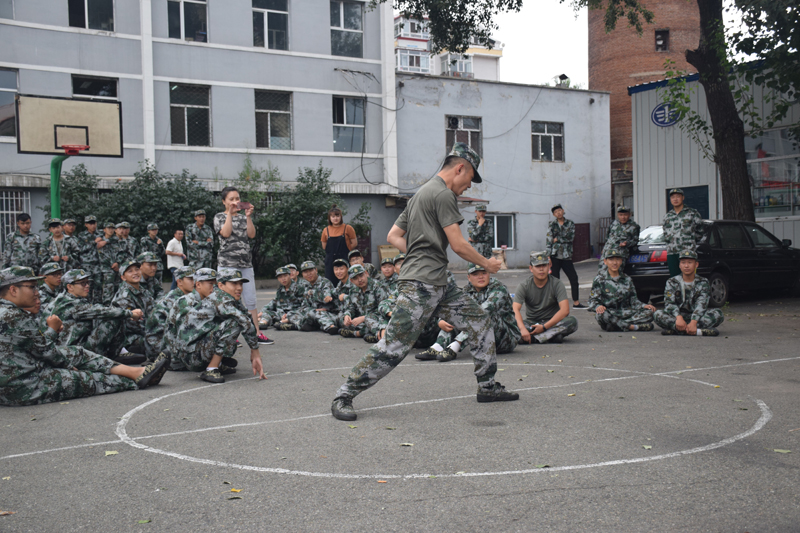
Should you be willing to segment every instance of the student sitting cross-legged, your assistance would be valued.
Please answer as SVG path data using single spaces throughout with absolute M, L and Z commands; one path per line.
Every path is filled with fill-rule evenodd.
M 605 250 L 604 264 L 606 268 L 600 271 L 593 281 L 589 304 L 589 311 L 594 311 L 596 320 L 602 329 L 606 331 L 652 331 L 654 327 L 652 322 L 653 313 L 656 309 L 651 305 L 645 305 L 637 298 L 635 288 L 630 277 L 619 270 L 624 262 L 623 252 L 615 247 Z

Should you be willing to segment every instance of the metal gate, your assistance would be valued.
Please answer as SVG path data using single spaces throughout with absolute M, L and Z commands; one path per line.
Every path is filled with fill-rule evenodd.
M 31 210 L 30 197 L 30 193 L 26 191 L 14 190 L 0 190 L 0 249 L 4 249 L 6 236 L 17 230 L 16 221 L 17 214 L 25 213 L 30 214 Z M 32 232 L 37 232 L 33 228 Z
M 573 243 L 573 261 L 578 262 L 591 258 L 591 240 L 590 223 L 583 223 L 581 224 L 575 224 L 575 237 Z

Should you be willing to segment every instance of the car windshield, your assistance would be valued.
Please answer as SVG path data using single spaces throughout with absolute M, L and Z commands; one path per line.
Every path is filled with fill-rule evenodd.
M 639 244 L 666 244 L 663 234 L 662 226 L 651 226 L 646 228 L 640 232 Z

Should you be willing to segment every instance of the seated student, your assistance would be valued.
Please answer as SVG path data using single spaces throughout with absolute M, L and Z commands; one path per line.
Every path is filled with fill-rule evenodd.
M 0 322 L 4 328 L 0 340 L 0 405 L 13 406 L 42 404 L 101 394 L 140 389 L 160 383 L 166 369 L 167 360 L 164 356 L 146 367 L 133 367 L 121 365 L 78 346 L 58 347 L 56 341 L 63 322 L 55 315 L 45 318 L 47 328 L 44 332 L 40 331 L 36 314 L 40 306 L 36 283 L 39 279 L 31 268 L 14 266 L 0 271 Z
M 406 257 L 404 253 L 400 253 L 395 256 L 393 260 L 394 268 L 395 272 L 398 276 L 399 278 L 401 266 L 404 262 L 405 258 Z
M 333 285 L 327 278 L 319 276 L 316 266 L 313 261 L 306 261 L 301 264 L 300 270 L 304 279 L 310 287 L 306 290 L 304 307 L 305 313 L 300 329 L 304 331 L 310 331 L 318 328 L 329 334 L 334 335 L 338 333 L 339 329 L 336 325 L 336 316 L 334 312 L 337 308 L 333 298 Z
M 350 266 L 357 265 L 355 264 L 362 265 L 367 272 L 370 278 L 379 279 L 379 271 L 370 263 L 365 263 L 363 257 L 361 253 L 358 249 L 352 249 L 348 254 L 348 259 Z
M 679 256 L 679 265 L 681 274 L 668 279 L 666 283 L 664 294 L 664 309 L 655 313 L 654 318 L 656 324 L 663 329 L 662 335 L 673 335 L 682 334 L 695 336 L 719 336 L 719 331 L 715 328 L 723 322 L 724 316 L 720 309 L 709 309 L 710 291 L 710 286 L 707 279 L 696 274 L 698 264 L 697 255 L 694 250 L 689 249 L 681 252 Z
M 492 278 L 483 267 L 468 263 L 468 276 L 469 282 L 463 291 L 477 301 L 490 318 L 495 338 L 497 354 L 509 353 L 514 350 L 521 338 L 521 334 L 514 315 L 512 299 L 507 289 L 499 280 Z M 440 329 L 436 342 L 427 350 L 415 358 L 422 360 L 437 360 L 443 362 L 454 360 L 469 337 L 444 320 L 439 320 L 438 325 Z
M 652 321 L 653 314 L 656 309 L 653 305 L 643 305 L 636 295 L 636 291 L 632 279 L 621 271 L 624 261 L 623 252 L 616 248 L 605 249 L 604 264 L 606 268 L 600 271 L 593 281 L 589 303 L 589 311 L 594 311 L 597 322 L 604 331 L 652 331 L 654 327 Z
M 48 262 L 43 265 L 40 270 L 40 276 L 44 276 L 44 283 L 39 286 L 39 292 L 42 310 L 47 309 L 49 305 L 61 291 L 62 277 L 64 271 L 60 264 L 55 262 Z
M 377 342 L 381 324 L 378 312 L 378 304 L 387 297 L 387 293 L 374 279 L 370 278 L 362 265 L 356 264 L 349 268 L 350 279 L 354 286 L 349 293 L 349 304 L 344 313 L 343 326 L 340 330 L 340 335 L 344 337 L 351 337 L 364 338 L 365 342 L 372 343 Z
M 380 282 L 387 293 L 391 293 L 395 291 L 398 281 L 399 275 L 395 273 L 394 260 L 395 259 L 387 257 L 381 261 L 381 274 L 379 277 Z
M 146 356 L 151 361 L 158 354 L 152 353 L 152 347 L 148 346 L 145 340 L 145 324 L 154 303 L 151 293 L 141 285 L 141 279 L 140 264 L 135 261 L 126 261 L 120 265 L 119 271 L 122 281 L 119 289 L 112 300 L 112 306 L 130 310 L 138 309 L 142 310 L 142 316 L 136 320 L 132 318 L 125 321 L 124 332 L 119 353 L 124 354 L 128 352 Z
M 547 252 L 531 252 L 529 269 L 533 275 L 518 286 L 515 293 L 513 308 L 517 323 L 521 333 L 521 343 L 561 343 L 565 337 L 577 331 L 578 320 L 569 315 L 569 303 L 564 285 L 561 280 L 549 274 L 550 262 Z M 521 310 L 523 303 L 526 307 L 526 317 L 523 321 Z
M 186 266 L 175 268 L 172 275 L 177 285 L 176 289 L 169 292 L 156 301 L 145 323 L 145 339 L 148 345 L 152 346 L 154 352 L 164 352 L 166 345 L 166 337 L 165 333 L 168 328 L 168 317 L 173 305 L 180 297 L 190 293 L 194 290 L 194 268 Z
M 145 252 L 140 254 L 136 257 L 136 261 L 140 264 L 140 270 L 141 278 L 140 285 L 150 293 L 154 301 L 158 300 L 164 293 L 162 283 L 159 281 L 157 268 L 160 263 L 155 254 L 151 252 Z
M 275 298 L 263 307 L 259 315 L 259 326 L 265 328 L 271 325 L 280 330 L 287 331 L 299 329 L 302 317 L 302 310 L 305 299 L 305 293 L 300 285 L 292 281 L 289 267 L 281 267 L 276 270 L 276 277 L 281 286 L 277 290 Z
M 344 259 L 338 258 L 333 261 L 333 272 L 338 281 L 331 294 L 336 305 L 335 314 L 335 325 L 339 328 L 343 325 L 344 311 L 348 306 L 349 291 L 354 286 L 350 283 L 349 276 L 349 263 Z

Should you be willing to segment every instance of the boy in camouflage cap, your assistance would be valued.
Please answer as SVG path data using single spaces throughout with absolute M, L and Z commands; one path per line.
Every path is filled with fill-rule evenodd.
M 702 218 L 697 210 L 684 205 L 684 191 L 679 188 L 669 190 L 669 201 L 674 208 L 665 214 L 662 224 L 663 235 L 667 243 L 667 263 L 671 277 L 680 275 L 679 258 L 680 253 L 685 250 L 695 250 L 702 236 Z
M 116 238 L 117 236 L 116 251 L 117 255 L 116 260 L 120 265 L 127 261 L 134 261 L 139 252 L 138 249 L 138 242 L 134 239 L 130 238 L 130 224 L 126 221 L 122 221 L 116 225 Z
M 494 241 L 494 231 L 492 219 L 486 219 L 486 212 L 487 210 L 485 205 L 477 205 L 475 211 L 476 217 L 467 223 L 469 241 L 476 250 L 483 256 L 487 258 L 492 257 L 492 248 Z
M 106 246 L 102 231 L 98 230 L 96 217 L 93 215 L 87 215 L 84 219 L 86 230 L 76 236 L 80 249 L 79 255 L 80 259 L 81 267 L 92 275 L 93 281 L 89 298 L 92 303 L 102 303 L 103 294 L 101 265 L 99 251 Z
M 374 343 L 378 341 L 378 334 L 381 329 L 381 323 L 378 311 L 378 304 L 389 296 L 381 285 L 369 276 L 362 265 L 356 264 L 349 268 L 350 279 L 354 286 L 350 292 L 348 300 L 349 306 L 344 310 L 343 325 L 339 332 L 342 337 L 353 337 L 362 338 L 369 343 Z
M 379 270 L 375 268 L 375 266 L 370 263 L 365 263 L 364 258 L 361 253 L 358 249 L 353 249 L 348 254 L 348 260 L 350 266 L 358 264 L 358 265 L 362 265 L 367 272 L 370 277 L 375 279 L 379 279 L 380 274 Z
M 49 262 L 44 264 L 40 270 L 40 276 L 44 277 L 44 282 L 39 287 L 39 292 L 42 310 L 47 309 L 52 302 L 58 295 L 61 291 L 62 285 L 62 278 L 64 271 L 60 264 L 55 262 Z
M 166 333 L 168 329 L 168 317 L 173 305 L 180 297 L 190 293 L 194 290 L 194 275 L 195 271 L 192 267 L 184 266 L 176 269 L 173 274 L 177 287 L 164 295 L 156 301 L 145 323 L 145 339 L 148 344 L 154 347 L 154 351 L 162 352 L 167 349 L 166 342 Z
M 31 233 L 32 221 L 30 215 L 26 213 L 19 213 L 16 218 L 17 230 L 7 235 L 4 241 L 4 247 L 1 268 L 8 268 L 12 266 L 26 266 L 35 270 L 39 267 L 40 263 L 39 251 L 41 244 L 41 237 L 36 233 Z
M 605 260 L 608 251 L 613 249 L 620 253 L 623 261 L 620 270 L 623 269 L 631 253 L 639 243 L 640 226 L 631 219 L 631 211 L 629 207 L 625 206 L 619 206 L 616 211 L 617 220 L 612 223 L 608 231 L 606 242 L 602 251 L 598 269 L 600 271 L 605 269 Z
M 213 231 L 206 223 L 206 212 L 201 209 L 194 212 L 195 223 L 186 226 L 185 232 L 185 236 L 189 261 L 191 266 L 195 268 L 210 268 L 212 264 L 214 240 L 213 237 Z
M 332 311 L 336 309 L 336 304 L 333 300 L 333 294 L 334 288 L 331 282 L 325 277 L 320 277 L 314 261 L 306 261 L 301 264 L 300 269 L 302 275 L 309 287 L 306 291 L 304 308 L 305 314 L 299 329 L 306 331 L 310 331 L 317 328 L 333 335 L 338 333 L 339 329 L 336 325 L 336 316 Z
M 293 281 L 288 267 L 281 267 L 276 270 L 276 277 L 281 286 L 277 290 L 275 298 L 261 309 L 259 321 L 263 328 L 273 324 L 276 329 L 287 331 L 299 329 L 303 318 L 303 308 L 305 300 L 305 293 L 302 287 Z
M 163 286 L 157 276 L 158 272 L 158 266 L 159 262 L 156 256 L 151 252 L 145 252 L 136 256 L 136 260 L 140 265 L 140 272 L 142 277 L 140 285 L 150 293 L 154 301 L 159 299 L 164 294 Z
M 662 328 L 662 335 L 718 336 L 719 332 L 716 328 L 724 321 L 724 315 L 720 309 L 709 309 L 711 287 L 707 279 L 695 273 L 698 265 L 697 254 L 694 249 L 685 249 L 679 255 L 679 266 L 682 273 L 667 280 L 664 293 L 664 309 L 656 312 L 654 316 L 655 323 Z
M 596 321 L 604 331 L 650 331 L 654 329 L 652 316 L 656 309 L 651 305 L 644 305 L 637 297 L 632 279 L 621 271 L 624 262 L 623 251 L 615 248 L 605 249 L 604 267 L 593 280 L 589 304 L 589 311 L 594 312 Z
M 140 239 L 139 251 L 143 253 L 149 252 L 153 254 L 156 262 L 156 270 L 154 275 L 148 277 L 155 277 L 160 288 L 162 283 L 164 267 L 161 258 L 165 256 L 165 246 L 163 242 L 158 236 L 159 229 L 158 224 L 152 223 L 147 225 L 147 230 L 148 234 Z M 163 289 L 158 295 L 154 294 L 154 298 L 158 298 L 163 293 Z
M 117 248 L 118 240 L 116 236 L 115 224 L 109 221 L 105 223 L 103 230 L 104 231 L 103 240 L 104 246 L 98 249 L 98 254 L 100 262 L 100 271 L 101 275 L 99 279 L 102 286 L 102 303 L 109 306 L 118 289 L 120 282 L 119 271 L 119 264 L 117 261 Z
M 133 352 L 140 355 L 144 354 L 149 360 L 153 360 L 157 355 L 155 348 L 146 343 L 144 326 L 154 302 L 152 295 L 146 288 L 141 285 L 141 277 L 140 264 L 135 261 L 127 261 L 121 264 L 119 271 L 122 279 L 120 287 L 112 301 L 112 306 L 129 310 L 140 309 L 144 315 L 138 319 L 129 319 L 125 321 L 124 334 L 120 349 L 121 353 Z
M 61 219 L 53 218 L 49 221 L 48 228 L 51 234 L 46 238 L 39 248 L 39 263 L 43 264 L 50 261 L 59 263 L 60 266 L 66 270 L 79 266 L 78 256 L 79 252 L 77 242 L 75 239 L 64 235 Z
M 387 293 L 391 293 L 395 291 L 398 281 L 399 276 L 395 273 L 394 262 L 393 258 L 387 257 L 381 261 L 381 274 L 379 277 L 379 281 Z
M 401 253 L 396 255 L 393 259 L 393 263 L 395 271 L 395 272 L 399 277 L 402 264 L 404 263 L 406 255 L 403 253 Z

